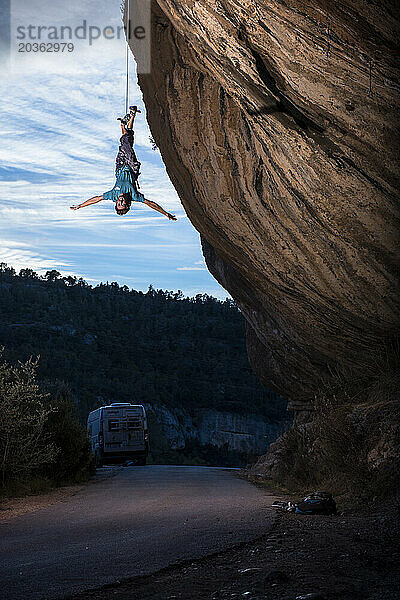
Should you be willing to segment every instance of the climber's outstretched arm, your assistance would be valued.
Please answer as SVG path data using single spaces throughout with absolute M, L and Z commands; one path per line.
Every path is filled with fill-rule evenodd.
M 103 195 L 99 196 L 96 196 L 85 201 L 81 204 L 77 205 L 74 205 L 69 208 L 72 210 L 76 210 L 90 205 L 95 204 L 103 200 Z
M 159 205 L 151 200 L 145 199 L 143 203 L 160 213 L 168 217 L 169 221 L 170 220 L 176 221 L 177 219 L 175 216 L 167 212 Z

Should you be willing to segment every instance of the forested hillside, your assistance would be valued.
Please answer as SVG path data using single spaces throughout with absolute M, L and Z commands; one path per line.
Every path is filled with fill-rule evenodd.
M 114 283 L 91 286 L 81 279 L 61 276 L 57 271 L 49 271 L 42 278 L 27 268 L 18 273 L 3 263 L 0 270 L 0 342 L 4 349 L 4 358 L 12 363 L 40 355 L 39 377 L 43 379 L 60 379 L 70 386 L 83 420 L 89 411 L 101 404 L 120 401 L 161 404 L 170 407 L 180 407 L 190 410 L 204 407 L 233 412 L 261 414 L 272 421 L 282 420 L 285 415 L 285 403 L 256 380 L 249 366 L 246 353 L 243 317 L 230 299 L 223 302 L 206 295 L 199 295 L 194 298 L 183 297 L 182 293 L 152 289 L 151 285 L 146 294 Z

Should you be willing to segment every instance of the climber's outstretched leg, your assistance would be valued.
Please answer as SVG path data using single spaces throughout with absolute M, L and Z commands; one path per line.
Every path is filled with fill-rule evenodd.
M 124 134 L 133 129 L 133 124 L 136 114 L 142 112 L 136 107 L 138 106 L 130 106 L 129 109 L 130 112 L 123 118 L 119 118 L 117 119 L 121 122 L 121 126 L 123 133 Z

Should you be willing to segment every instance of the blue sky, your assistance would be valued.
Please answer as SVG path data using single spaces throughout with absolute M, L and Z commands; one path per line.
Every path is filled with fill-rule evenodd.
M 125 218 L 117 216 L 110 201 L 76 211 L 70 211 L 69 206 L 110 189 L 114 183 L 114 164 L 120 133 L 116 117 L 122 115 L 124 108 L 125 65 L 124 40 L 97 40 L 90 46 L 86 40 L 74 40 L 74 51 L 69 53 L 18 53 L 17 27 L 22 24 L 79 26 L 85 18 L 92 25 L 116 27 L 121 24 L 119 0 L 71 0 L 68 4 L 58 0 L 31 0 L 27 8 L 25 0 L 12 0 L 12 47 L 10 67 L 1 73 L 0 118 L 0 259 L 16 268 L 29 267 L 41 272 L 54 268 L 65 274 L 76 274 L 90 282 L 115 281 L 145 291 L 149 285 L 171 290 L 181 289 L 185 294 L 209 293 L 222 299 L 228 295 L 209 274 L 204 264 L 197 232 L 191 225 L 169 180 L 158 151 L 152 151 L 144 108 L 134 72 L 131 77 L 130 104 L 138 104 L 142 111 L 136 123 L 136 152 L 142 164 L 141 191 L 178 217 L 176 224 L 143 205 L 135 205 Z M 136 66 L 131 58 L 131 71 Z

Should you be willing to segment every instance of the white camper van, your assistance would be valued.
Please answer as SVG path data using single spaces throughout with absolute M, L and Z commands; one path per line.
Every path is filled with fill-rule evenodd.
M 143 406 L 126 403 L 117 403 L 101 407 L 89 413 L 87 425 L 93 453 L 98 467 L 103 464 L 121 462 L 131 459 L 145 466 L 148 453 L 148 430 L 146 414 Z

